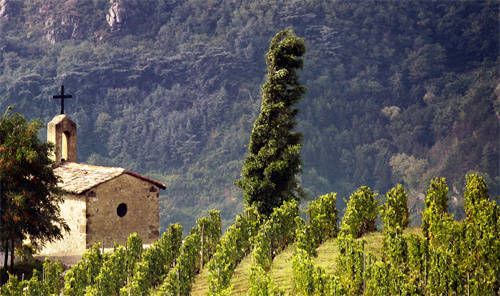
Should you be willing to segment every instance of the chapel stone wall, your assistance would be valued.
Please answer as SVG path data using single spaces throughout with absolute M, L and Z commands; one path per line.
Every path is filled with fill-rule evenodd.
M 143 244 L 149 244 L 158 239 L 159 233 L 159 188 L 152 184 L 139 178 L 127 174 L 123 174 L 90 190 L 85 193 L 87 201 L 87 248 L 90 248 L 94 243 L 98 242 L 103 243 L 105 248 L 111 248 L 114 242 L 124 244 L 129 234 L 136 232 L 142 238 Z M 124 207 L 126 210 L 124 214 Z
M 80 255 L 85 251 L 86 245 L 86 205 L 84 197 L 77 195 L 67 194 L 63 196 L 64 200 L 60 205 L 60 214 L 71 229 L 69 233 L 63 232 L 63 239 L 51 243 L 47 243 L 43 249 L 39 253 L 40 255 L 47 256 L 51 255 L 66 256 L 73 256 Z

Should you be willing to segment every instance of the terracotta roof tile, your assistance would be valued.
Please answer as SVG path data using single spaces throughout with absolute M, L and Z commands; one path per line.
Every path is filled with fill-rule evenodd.
M 100 184 L 110 180 L 124 173 L 129 174 L 147 181 L 165 190 L 165 185 L 161 183 L 143 176 L 118 167 L 106 167 L 70 162 L 65 162 L 54 169 L 54 173 L 60 177 L 61 181 L 58 185 L 64 190 L 71 193 L 80 194 Z

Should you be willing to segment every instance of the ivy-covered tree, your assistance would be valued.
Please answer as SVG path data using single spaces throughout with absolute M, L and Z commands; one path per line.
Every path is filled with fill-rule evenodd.
M 267 69 L 267 80 L 262 88 L 262 100 L 261 111 L 254 125 L 249 144 L 249 152 L 242 169 L 242 178 L 234 183 L 243 191 L 245 203 L 249 205 L 255 204 L 259 212 L 267 216 L 284 202 L 303 197 L 304 193 L 298 183 L 297 176 L 301 171 L 301 157 L 300 157 L 302 134 L 297 132 L 292 132 L 296 125 L 295 118 L 299 110 L 293 107 L 301 98 L 305 91 L 305 87 L 298 82 L 297 70 L 302 68 L 303 62 L 300 58 L 305 52 L 305 44 L 303 39 L 297 37 L 292 31 L 285 30 L 280 32 L 272 39 L 269 50 L 266 55 Z
M 42 244 L 46 241 L 52 241 L 62 238 L 63 231 L 69 231 L 69 228 L 60 215 L 59 204 L 62 200 L 57 185 L 57 177 L 53 174 L 52 163 L 48 156 L 52 148 L 50 144 L 44 143 L 38 138 L 37 133 L 41 126 L 41 122 L 36 120 L 29 122 L 20 114 L 16 113 L 10 114 L 11 106 L 0 119 L 0 236 L 0 240 L 5 253 L 10 250 L 13 254 L 14 245 L 28 237 L 35 243 Z M 7 268 L 7 259 L 4 264 Z

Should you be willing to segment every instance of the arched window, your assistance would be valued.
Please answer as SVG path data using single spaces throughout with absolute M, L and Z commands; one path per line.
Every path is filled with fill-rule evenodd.
M 62 149 L 61 153 L 61 158 L 67 160 L 69 159 L 68 155 L 70 139 L 70 133 L 68 132 L 63 132 L 62 135 L 62 142 L 61 149 Z

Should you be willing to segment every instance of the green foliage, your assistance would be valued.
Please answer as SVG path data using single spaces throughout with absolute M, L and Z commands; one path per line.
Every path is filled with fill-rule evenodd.
M 69 231 L 69 227 L 59 214 L 59 204 L 62 200 L 57 185 L 57 177 L 53 174 L 52 161 L 48 158 L 52 148 L 50 144 L 44 143 L 36 136 L 41 126 L 41 121 L 33 121 L 29 122 L 19 113 L 10 114 L 12 107 L 8 107 L 0 119 L 0 244 L 6 252 L 14 253 L 14 244 L 29 237 L 32 243 L 42 244 L 48 241 L 54 241 L 61 238 L 64 231 Z
M 471 294 L 484 295 L 498 293 L 500 289 L 500 281 L 499 277 L 500 271 L 500 233 L 499 225 L 500 208 L 495 202 L 489 200 L 488 190 L 483 178 L 476 174 L 466 175 L 466 190 L 464 194 L 466 217 L 464 222 L 465 234 L 461 251 L 464 255 L 462 266 L 460 270 L 461 274 L 466 274 L 466 279 L 465 283 L 467 292 Z
M 142 240 L 138 234 L 137 233 L 133 233 L 128 236 L 126 246 L 126 254 L 125 256 L 127 273 L 132 274 L 136 263 L 140 261 L 142 256 L 143 249 Z
M 423 193 L 431 176 L 446 176 L 450 188 L 457 188 L 461 197 L 463 175 L 472 169 L 483 172 L 493 197 L 499 194 L 499 147 L 497 143 L 499 106 L 495 90 L 498 83 L 499 7 L 495 1 L 416 1 L 356 1 L 314 1 L 298 6 L 294 2 L 238 1 L 122 1 L 126 16 L 120 29 L 111 29 L 105 19 L 111 5 L 107 0 L 66 1 L 62 6 L 55 1 L 19 1 L 10 1 L 0 27 L 0 106 L 13 105 L 29 119 L 40 118 L 47 122 L 59 109 L 50 99 L 62 81 L 75 99 L 67 102 L 67 113 L 79 126 L 78 158 L 81 162 L 122 167 L 168 182 L 168 188 L 161 196 L 161 229 L 178 220 L 188 231 L 208 208 L 221 209 L 224 226 L 228 226 L 242 210 L 242 195 L 232 184 L 239 177 L 253 123 L 258 115 L 265 63 L 262 58 L 278 28 L 290 28 L 310 44 L 303 61 L 308 65 L 301 74 L 301 84 L 309 86 L 297 118 L 298 128 L 303 134 L 301 186 L 313 197 L 334 190 L 346 197 L 362 183 L 379 192 L 386 192 L 397 183 L 402 183 L 409 194 L 409 208 L 424 209 L 417 193 Z M 451 202 L 449 207 L 460 208 L 460 197 L 457 204 Z M 338 209 L 344 209 L 343 200 L 337 200 Z
M 248 289 L 247 295 L 254 296 L 275 296 L 282 295 L 282 291 L 274 285 L 268 273 L 262 266 L 258 265 L 252 265 L 250 272 L 250 283 Z
M 392 169 L 393 175 L 397 177 L 399 180 L 403 181 L 406 186 L 415 190 L 420 190 L 422 181 L 423 181 L 422 177 L 425 173 L 428 168 L 428 161 L 424 159 L 418 159 L 412 155 L 408 155 L 404 153 L 400 153 L 395 155 L 391 157 L 389 163 Z
M 14 296 L 23 295 L 23 291 L 26 285 L 26 282 L 20 282 L 16 276 L 13 276 L 9 274 L 9 279 L 7 283 L 1 286 L 0 287 L 0 295 L 5 296 Z
M 60 261 L 52 261 L 46 258 L 43 263 L 43 273 L 44 277 L 43 280 L 43 284 L 46 288 L 47 295 L 59 295 L 63 288 L 64 284 L 62 274 L 64 270 L 63 265 Z M 40 295 L 42 294 L 37 294 Z
M 133 276 L 126 286 L 120 290 L 120 295 L 148 295 L 148 291 L 153 287 L 158 286 L 162 281 L 174 264 L 179 254 L 182 241 L 182 226 L 179 224 L 172 224 L 159 240 L 153 243 L 149 248 L 144 251 L 141 261 L 136 263 L 134 269 Z
M 302 134 L 292 131 L 296 125 L 295 117 L 299 110 L 292 107 L 300 100 L 305 91 L 305 87 L 299 84 L 296 70 L 302 68 L 303 61 L 299 58 L 305 53 L 305 45 L 303 39 L 296 37 L 292 31 L 285 30 L 278 33 L 271 41 L 269 50 L 266 54 L 267 72 L 267 79 L 262 88 L 262 99 L 261 112 L 254 124 L 249 146 L 249 153 L 243 165 L 242 172 L 242 178 L 234 183 L 243 191 L 245 205 L 251 205 L 255 204 L 261 214 L 268 216 L 272 213 L 273 209 L 279 207 L 283 202 L 301 198 L 303 194 L 296 177 L 300 172 L 301 159 L 300 155 Z
M 289 202 L 284 202 L 282 206 L 275 208 L 271 215 L 263 224 L 254 238 L 252 243 L 254 247 L 252 257 L 255 264 L 261 266 L 264 270 L 269 271 L 273 258 L 287 246 L 287 245 L 295 240 L 296 228 L 296 219 L 299 214 L 298 203 L 295 199 Z
M 391 295 L 391 287 L 395 286 L 391 282 L 391 278 L 389 274 L 390 265 L 383 261 L 377 261 L 372 264 L 368 266 L 367 271 L 368 277 L 367 275 L 365 295 L 381 296 L 386 295 Z
M 225 293 L 229 293 L 231 289 L 230 285 L 230 281 L 236 267 L 243 257 L 248 254 L 250 250 L 252 237 L 256 235 L 260 225 L 260 217 L 255 207 L 247 207 L 244 214 L 238 215 L 233 225 L 230 226 L 220 240 L 212 259 L 208 264 L 209 274 L 209 295 L 219 295 Z
M 326 275 L 325 271 L 319 267 L 314 266 L 309 254 L 304 250 L 299 247 L 293 257 L 293 295 L 331 295 L 331 287 L 328 283 L 333 282 L 328 275 Z
M 215 250 L 214 246 L 218 244 L 221 232 L 221 220 L 219 211 L 211 210 L 208 217 L 203 217 L 198 220 L 196 226 L 192 228 L 189 235 L 185 238 L 180 250 L 179 255 L 173 268 L 168 273 L 163 283 L 158 290 L 158 295 L 187 295 L 189 294 L 196 274 L 200 272 L 200 266 L 204 258 L 211 258 Z
M 341 231 L 336 240 L 339 250 L 339 254 L 334 275 L 327 275 L 325 271 L 314 265 L 312 258 L 314 248 L 306 240 L 313 241 L 310 228 L 301 217 L 295 217 L 296 231 L 296 251 L 292 258 L 293 295 L 491 295 L 498 293 L 498 281 L 495 276 L 498 272 L 498 257 L 500 240 L 498 233 L 498 205 L 489 199 L 484 181 L 476 175 L 468 175 L 465 195 L 467 218 L 463 221 L 455 222 L 447 212 L 447 186 L 445 180 L 440 178 L 431 181 L 426 200 L 429 208 L 425 210 L 424 221 L 428 222 L 428 230 L 425 236 L 413 234 L 407 235 L 402 232 L 407 221 L 407 215 L 404 190 L 399 185 L 387 193 L 387 202 L 381 209 L 384 224 L 382 256 L 378 258 L 366 250 L 365 241 L 354 237 L 345 231 Z M 250 270 L 249 292 L 256 294 L 269 294 L 275 286 L 266 269 L 272 260 L 269 251 L 273 240 L 261 234 L 268 229 L 264 223 L 254 246 L 253 264 Z
M 32 296 L 39 295 L 50 295 L 47 289 L 47 286 L 42 283 L 44 282 L 39 280 L 39 272 L 35 270 L 31 279 L 26 283 L 26 287 L 23 289 L 24 296 L 25 295 L 34 295 Z M 19 295 L 23 295 L 23 294 L 19 294 Z M 52 294 L 55 295 L 57 294 Z
M 84 295 L 87 287 L 93 285 L 100 271 L 103 261 L 103 256 L 101 253 L 99 244 L 95 244 L 83 254 L 82 259 L 75 264 L 64 276 L 64 285 L 63 294 L 69 296 L 77 296 Z
M 379 202 L 375 198 L 377 194 L 371 191 L 369 187 L 365 186 L 361 186 L 350 196 L 340 227 L 341 231 L 356 238 L 359 237 L 368 232 L 377 230 L 375 224 L 378 214 L 377 207 Z
M 426 206 L 422 215 L 422 231 L 424 235 L 427 253 L 425 255 L 425 276 L 426 284 L 425 289 L 432 294 L 451 293 L 455 293 L 464 294 L 463 276 L 459 274 L 459 261 L 462 256 L 460 249 L 463 239 L 463 233 L 462 226 L 453 220 L 453 217 L 447 212 L 448 192 L 448 188 L 444 178 L 434 178 L 430 183 L 425 202 Z
M 38 270 L 34 269 L 31 278 L 27 280 L 19 281 L 18 277 L 14 275 L 10 275 L 7 283 L 0 287 L 0 295 L 4 296 L 37 296 L 42 295 L 53 296 L 60 295 L 61 289 L 63 284 L 62 280 L 63 264 L 59 261 L 53 262 L 46 258 L 43 264 L 43 274 L 42 276 Z
M 431 240 L 434 239 L 433 234 L 439 235 L 441 232 L 439 228 L 443 225 L 443 219 L 449 222 L 453 220 L 447 212 L 448 194 L 448 188 L 444 178 L 436 178 L 431 181 L 429 189 L 428 189 L 425 201 L 425 209 L 422 215 L 422 230 L 426 238 Z
M 137 251 L 133 247 L 129 249 L 122 246 L 118 246 L 110 253 L 105 254 L 102 265 L 93 285 L 86 288 L 86 296 L 97 296 L 114 295 L 118 296 L 120 293 L 120 289 L 125 285 L 129 271 L 128 265 L 131 264 L 130 256 L 132 252 Z M 137 234 L 133 234 L 129 236 L 128 242 L 133 241 Z
M 85 252 L 81 260 L 67 272 L 64 278 L 64 286 L 63 295 L 149 295 L 153 288 L 162 282 L 178 256 L 182 238 L 182 225 L 175 224 L 170 226 L 168 231 L 150 247 L 144 251 L 141 238 L 135 233 L 129 235 L 126 246 L 115 246 L 111 252 L 101 254 L 99 245 L 95 244 L 92 248 Z M 62 270 L 62 265 L 44 265 L 45 271 L 45 281 L 49 292 L 55 289 L 53 293 L 57 294 L 62 284 L 60 277 Z M 194 242 L 188 243 L 191 247 L 195 245 Z
M 427 255 L 429 251 L 428 248 L 429 247 L 424 238 L 416 235 L 411 235 L 407 237 L 407 245 L 408 255 L 407 264 L 409 271 L 408 281 L 408 285 L 414 289 L 416 294 L 423 294 L 425 290 L 425 287 L 427 279 Z
M 407 204 L 408 197 L 401 184 L 399 184 L 386 193 L 386 203 L 380 209 L 380 214 L 382 218 L 384 239 L 382 263 L 375 262 L 369 276 L 370 280 L 367 284 L 367 289 L 372 291 L 374 295 L 393 295 L 413 291 L 414 286 L 408 283 L 409 280 L 407 263 L 409 260 L 407 239 L 403 235 L 403 231 L 409 223 L 409 214 Z
M 308 219 L 308 224 L 299 217 L 296 218 L 296 242 L 297 248 L 305 251 L 311 256 L 316 256 L 316 248 L 327 239 L 336 236 L 338 231 L 337 222 L 338 216 L 338 212 L 336 208 L 336 193 L 329 193 L 321 196 L 315 200 L 308 203 L 308 207 L 305 211 Z
M 339 281 L 339 287 L 346 295 L 357 295 L 362 294 L 364 280 L 365 264 L 364 241 L 359 242 L 355 240 L 351 234 L 341 232 L 337 238 L 340 255 L 337 259 L 337 274 Z
M 31 262 L 34 260 L 33 256 L 35 253 L 35 251 L 32 245 L 28 243 L 29 244 L 24 244 L 21 246 L 17 248 L 16 248 L 14 253 L 16 258 L 20 258 L 22 262 Z
M 198 272 L 197 268 L 199 267 L 199 258 L 200 246 L 199 242 L 200 238 L 199 233 L 195 232 L 186 237 L 180 251 L 180 254 L 175 265 L 168 273 L 163 283 L 160 287 L 158 295 L 188 295 L 196 273 Z
M 326 239 L 336 237 L 338 230 L 337 224 L 338 218 L 338 211 L 336 207 L 336 193 L 329 193 L 320 196 L 320 197 L 313 201 L 308 203 L 308 207 L 305 212 L 308 218 L 312 233 L 318 244 L 322 244 Z
M 216 210 L 209 210 L 209 216 L 201 217 L 197 222 L 197 226 L 200 233 L 200 244 L 201 246 L 200 265 L 199 269 L 202 270 L 206 262 L 207 262 L 211 259 L 213 254 L 214 254 L 221 235 L 221 222 L 220 211 Z
M 313 256 L 317 256 L 316 248 L 319 246 L 319 239 L 313 235 L 312 225 L 307 225 L 305 221 L 300 217 L 296 217 L 296 248 L 305 251 L 308 255 Z
M 212 228 L 214 235 L 207 235 L 206 245 L 216 245 L 213 255 L 209 253 L 209 295 L 231 295 L 230 280 L 235 267 L 253 246 L 248 291 L 249 295 L 282 295 L 283 293 L 272 280 L 269 271 L 274 256 L 290 243 L 296 241 L 295 252 L 291 259 L 293 295 L 493 295 L 499 292 L 498 274 L 500 243 L 498 231 L 498 217 L 500 210 L 497 204 L 489 199 L 486 186 L 483 179 L 476 174 L 467 175 L 465 196 L 466 218 L 458 223 L 446 212 L 447 186 L 444 179 L 431 180 L 426 201 L 428 205 L 423 216 L 428 226 L 425 236 L 404 234 L 401 227 L 404 215 L 385 215 L 389 213 L 404 213 L 404 189 L 396 187 L 389 191 L 387 203 L 381 210 L 384 222 L 382 258 L 377 258 L 366 249 L 364 240 L 354 238 L 350 233 L 341 230 L 336 240 L 339 250 L 335 274 L 329 275 L 312 261 L 316 244 L 311 225 L 299 217 L 297 201 L 287 202 L 274 210 L 270 217 L 262 223 L 256 208 L 249 208 L 241 215 L 216 244 L 220 230 L 220 217 L 217 211 L 211 211 L 209 216 L 199 219 L 179 250 L 182 230 L 181 225 L 172 225 L 164 235 L 148 249 L 142 250 L 141 240 L 135 233 L 129 236 L 127 247 L 117 245 L 113 252 L 101 254 L 97 245 L 85 253 L 81 260 L 65 274 L 64 295 L 188 295 L 195 276 L 200 270 L 200 263 L 204 256 L 201 251 L 202 234 Z M 45 260 L 42 277 L 37 270 L 29 280 L 21 281 L 12 276 L 0 289 L 1 295 L 59 295 L 62 287 L 62 263 Z M 321 209 L 318 203 L 331 201 L 332 195 L 309 204 Z M 134 264 L 133 274 L 129 274 L 128 264 Z
M 274 209 L 271 215 L 264 223 L 257 234 L 252 240 L 253 247 L 252 256 L 252 267 L 250 271 L 250 280 L 248 292 L 249 295 L 277 295 L 281 293 L 272 281 L 268 273 L 270 269 L 274 257 L 286 247 L 290 243 L 294 241 L 295 237 L 299 212 L 298 203 L 295 199 L 290 202 L 286 201 L 279 207 Z
M 399 184 L 386 193 L 386 203 L 381 207 L 380 211 L 380 215 L 382 219 L 384 231 L 395 231 L 402 234 L 403 229 L 407 227 L 409 223 L 409 213 L 407 205 L 408 196 L 407 195 L 401 184 Z

